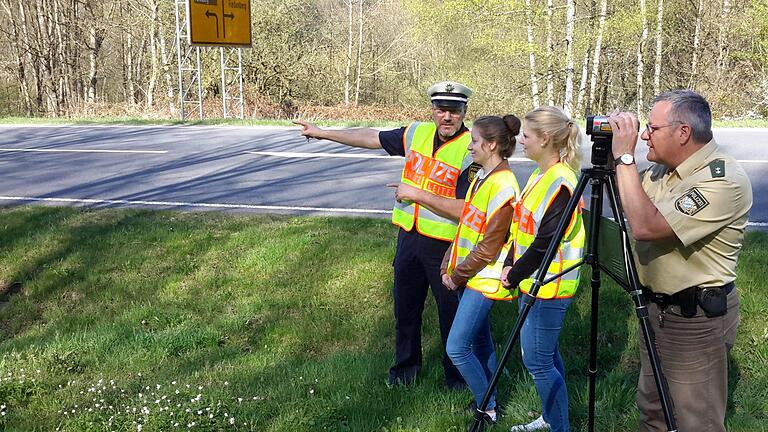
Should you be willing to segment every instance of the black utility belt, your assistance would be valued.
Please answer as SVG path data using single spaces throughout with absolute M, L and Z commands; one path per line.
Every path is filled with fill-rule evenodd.
M 643 289 L 646 300 L 656 303 L 662 310 L 669 306 L 679 306 L 683 317 L 690 318 L 696 315 L 697 311 L 697 306 L 701 307 L 707 317 L 715 317 L 727 314 L 727 295 L 734 289 L 735 285 L 732 281 L 720 287 L 690 287 L 671 295 L 655 293 L 647 289 Z

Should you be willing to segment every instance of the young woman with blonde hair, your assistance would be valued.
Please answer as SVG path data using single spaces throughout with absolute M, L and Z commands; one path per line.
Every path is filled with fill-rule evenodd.
M 538 165 L 528 181 L 516 206 L 513 228 L 514 247 L 505 260 L 501 281 L 509 289 L 520 288 L 520 310 L 534 282 L 531 276 L 540 265 L 576 185 L 580 161 L 581 134 L 578 126 L 557 107 L 545 106 L 533 110 L 525 116 L 521 142 L 526 156 Z M 580 273 L 574 269 L 540 288 L 521 330 L 520 339 L 523 361 L 532 376 L 542 403 L 542 416 L 530 423 L 513 427 L 511 431 L 526 432 L 542 429 L 550 429 L 554 432 L 569 431 L 568 400 L 564 365 L 558 349 L 558 340 L 564 317 L 578 286 Z M 583 255 L 585 236 L 580 209 L 572 217 L 553 261 L 549 266 L 545 280 L 561 272 L 579 261 Z

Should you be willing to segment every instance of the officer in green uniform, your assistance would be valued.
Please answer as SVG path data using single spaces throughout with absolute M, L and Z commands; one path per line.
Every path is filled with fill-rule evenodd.
M 656 99 L 641 137 L 649 147 L 647 158 L 654 164 L 639 174 L 633 161 L 638 132 L 638 121 L 632 113 L 619 113 L 611 116 L 617 182 L 623 208 L 634 239 L 639 278 L 643 286 L 663 371 L 668 383 L 678 427 L 681 432 L 723 431 L 727 399 L 727 354 L 734 343 L 739 320 L 739 296 L 734 284 L 736 266 L 753 200 L 751 185 L 745 172 L 736 160 L 722 151 L 712 137 L 710 104 L 700 95 L 690 90 L 678 90 L 660 94 Z M 637 405 L 640 411 L 640 431 L 667 431 L 645 345 L 640 343 L 641 367 L 637 393 Z

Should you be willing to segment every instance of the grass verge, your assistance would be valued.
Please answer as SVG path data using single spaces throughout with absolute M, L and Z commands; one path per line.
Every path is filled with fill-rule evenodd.
M 471 418 L 462 410 L 471 397 L 468 391 L 447 391 L 442 387 L 441 350 L 433 301 L 429 299 L 424 324 L 424 368 L 416 386 L 389 389 L 384 382 L 392 356 L 393 328 L 391 297 L 395 228 L 379 219 L 232 215 L 131 210 L 90 210 L 44 207 L 0 208 L 0 390 L 0 429 L 9 431 L 196 430 L 309 431 L 463 431 Z M 732 353 L 728 425 L 730 431 L 762 431 L 768 423 L 768 301 L 763 293 L 763 269 L 768 259 L 768 234 L 750 232 L 740 263 L 738 285 L 742 295 L 742 322 L 737 344 Z M 597 430 L 636 430 L 635 389 L 638 368 L 636 323 L 629 297 L 612 284 L 606 283 L 601 292 Z M 568 315 L 560 343 L 567 367 L 573 429 L 586 430 L 586 372 L 590 313 L 588 289 L 583 287 Z M 509 363 L 498 394 L 506 409 L 498 430 L 529 420 L 541 410 L 533 384 L 516 353 Z M 491 315 L 497 343 L 502 343 L 516 318 L 516 304 L 497 304 Z

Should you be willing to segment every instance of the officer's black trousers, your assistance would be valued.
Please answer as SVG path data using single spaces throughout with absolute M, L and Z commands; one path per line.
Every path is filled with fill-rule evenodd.
M 389 383 L 410 384 L 415 379 L 422 365 L 421 337 L 422 315 L 428 289 L 431 288 L 437 306 L 443 351 L 442 361 L 447 385 L 451 388 L 461 387 L 465 384 L 459 372 L 452 363 L 445 352 L 445 345 L 458 305 L 458 297 L 456 292 L 448 290 L 441 282 L 440 267 L 444 254 L 451 243 L 426 237 L 415 232 L 407 232 L 401 229 L 398 236 L 397 248 L 394 263 L 394 312 L 396 324 L 396 345 L 395 362 L 389 373 Z

